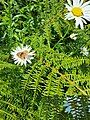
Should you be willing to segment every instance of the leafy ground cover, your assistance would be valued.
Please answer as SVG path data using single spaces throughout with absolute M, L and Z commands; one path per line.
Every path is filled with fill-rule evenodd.
M 90 92 L 90 32 L 90 24 L 89 20 L 86 20 L 87 24 L 84 24 L 82 30 L 79 25 L 76 29 L 75 20 L 66 20 L 65 16 L 68 11 L 65 5 L 68 2 L 64 0 L 5 0 L 1 0 L 0 3 L 0 120 L 75 120 L 90 120 L 89 112 L 90 114 L 90 98 L 89 100 Z M 17 65 L 14 60 L 12 56 L 11 52 L 20 46 L 21 44 L 30 46 L 34 52 L 34 58 L 29 61 L 25 67 L 24 63 L 21 67 L 21 64 Z M 24 57 L 27 61 L 27 57 L 29 52 L 25 51 L 21 52 L 19 51 L 18 57 Z M 69 108 L 67 107 L 72 105 L 70 113 L 65 112 L 65 108 Z M 66 105 L 65 103 L 66 99 L 68 99 Z M 78 96 L 75 100 L 75 96 Z M 83 113 L 84 115 L 80 115 Z

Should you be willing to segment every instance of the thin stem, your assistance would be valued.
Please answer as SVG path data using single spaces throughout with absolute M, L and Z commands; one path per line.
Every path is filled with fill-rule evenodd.
M 65 77 L 65 75 L 63 75 L 63 74 L 58 72 L 59 75 L 64 79 L 70 83 L 68 84 L 70 84 L 77 88 L 83 95 L 87 96 L 86 92 L 77 86 L 74 81 L 72 81 Z

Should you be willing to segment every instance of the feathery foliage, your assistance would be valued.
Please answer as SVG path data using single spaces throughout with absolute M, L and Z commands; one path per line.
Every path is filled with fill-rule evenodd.
M 65 20 L 65 16 L 66 10 L 65 5 L 66 1 L 64 0 L 5 0 L 0 0 L 0 43 L 0 120 L 75 120 L 81 119 L 84 120 L 89 120 L 90 116 L 85 107 L 89 105 L 89 113 L 90 111 L 90 106 L 88 100 L 83 96 L 90 96 L 90 53 L 88 56 L 84 56 L 81 52 L 81 47 L 87 47 L 90 52 L 90 24 L 85 25 L 85 29 L 83 30 L 74 27 L 74 21 L 69 21 Z M 13 48 L 14 48 L 21 44 L 28 45 L 32 47 L 35 52 L 35 57 L 33 61 L 32 59 L 32 64 L 27 64 L 26 68 L 25 66 L 15 65 L 10 54 Z M 76 97 L 77 101 L 74 102 L 78 103 L 78 99 L 80 99 L 81 109 L 79 106 L 77 109 L 75 105 L 70 114 L 64 112 L 64 103 L 66 96 L 70 96 L 71 104 L 74 98 L 72 96 L 80 96 L 80 98 Z M 73 33 L 77 33 L 77 39 L 73 40 L 69 37 Z M 79 115 L 83 114 L 82 113 L 83 110 L 84 117 Z

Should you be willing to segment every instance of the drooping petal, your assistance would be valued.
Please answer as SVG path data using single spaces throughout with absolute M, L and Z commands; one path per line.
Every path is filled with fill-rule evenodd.
M 32 64 L 30 63 L 32 63 L 31 60 L 28 59 L 28 61 L 27 59 L 28 63 Z
M 13 63 L 17 64 L 19 62 L 17 60 Z
M 23 60 L 21 63 L 21 67 L 23 64 Z
M 76 22 L 75 25 L 76 23 L 76 28 L 79 26 L 80 22 L 78 18 L 75 18 Z
M 32 60 L 30 59 L 34 59 L 34 57 L 30 57 L 29 59 Z
M 25 60 L 23 64 L 26 66 L 26 62 L 27 63 Z
M 83 22 L 81 18 L 80 21 L 80 28 L 83 29 L 84 29 L 83 24 Z
M 86 24 L 88 23 L 86 22 L 85 19 L 82 18 L 83 23 Z

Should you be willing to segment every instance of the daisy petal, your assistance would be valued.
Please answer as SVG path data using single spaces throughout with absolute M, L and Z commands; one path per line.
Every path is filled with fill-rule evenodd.
M 77 20 L 76 18 L 76 29 L 78 27 L 80 23 L 78 18 Z
M 90 12 L 90 5 L 83 7 L 85 13 L 85 11 L 89 12 L 88 11 Z
M 72 0 L 67 0 L 68 4 L 71 6 L 72 6 L 71 1 Z
M 83 0 L 81 0 L 79 4 L 81 6 L 83 4 Z
M 86 24 L 88 23 L 82 18 L 83 23 Z
M 73 6 L 75 6 L 79 5 L 79 0 L 73 0 Z
M 74 19 L 74 18 L 71 13 L 69 13 L 64 17 L 67 17 L 65 18 L 69 20 L 73 19 Z
M 67 7 L 68 11 L 71 11 L 72 8 L 68 5 L 66 3 L 66 9 Z
M 86 15 L 84 15 L 83 18 L 89 21 L 90 21 L 90 16 Z
M 82 8 L 90 4 L 90 1 L 86 2 L 81 6 Z
M 84 27 L 83 26 L 83 22 L 81 18 L 80 23 L 80 28 L 83 29 Z

